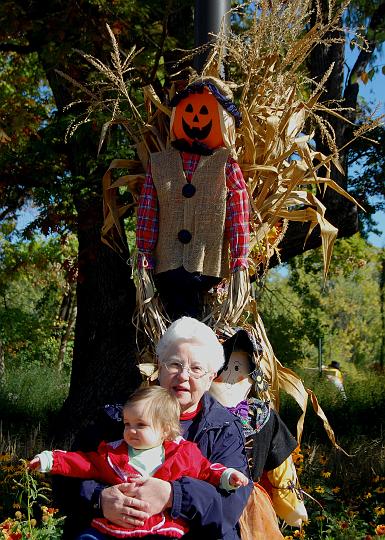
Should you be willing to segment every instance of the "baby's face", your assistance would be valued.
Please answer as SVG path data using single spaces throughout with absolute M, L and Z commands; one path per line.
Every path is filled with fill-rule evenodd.
M 152 421 L 147 417 L 145 403 L 139 401 L 125 408 L 123 412 L 124 432 L 124 440 L 132 447 L 139 450 L 148 449 L 158 446 L 164 441 L 164 435 L 159 428 L 154 426 Z

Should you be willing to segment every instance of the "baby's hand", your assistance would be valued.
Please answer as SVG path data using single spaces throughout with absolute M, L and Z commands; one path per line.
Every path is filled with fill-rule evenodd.
M 31 469 L 37 469 L 41 468 L 41 465 L 40 460 L 38 457 L 34 457 L 28 464 L 28 468 Z
M 249 479 L 242 473 L 238 471 L 235 471 L 230 475 L 229 482 L 233 487 L 236 487 L 247 486 L 249 482 Z

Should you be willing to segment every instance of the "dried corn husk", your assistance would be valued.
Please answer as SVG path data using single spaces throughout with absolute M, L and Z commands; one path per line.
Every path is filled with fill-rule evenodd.
M 253 325 L 247 324 L 242 325 L 261 343 L 263 351 L 261 361 L 261 366 L 269 385 L 268 397 L 273 408 L 279 411 L 279 393 L 281 390 L 292 396 L 301 409 L 302 413 L 297 423 L 297 440 L 300 445 L 303 431 L 303 427 L 309 395 L 315 413 L 322 421 L 326 432 L 333 445 L 338 449 L 346 453 L 337 443 L 334 432 L 313 391 L 305 387 L 300 377 L 293 371 L 283 366 L 276 357 L 269 341 L 261 318 L 257 311 L 256 302 L 251 302 L 250 308 L 253 312 L 255 322 Z
M 133 317 L 133 322 L 137 330 L 145 333 L 153 349 L 165 331 L 170 322 L 164 310 L 158 295 L 157 294 L 152 275 L 152 271 L 142 267 L 137 273 L 136 288 L 137 293 L 136 306 L 136 310 Z

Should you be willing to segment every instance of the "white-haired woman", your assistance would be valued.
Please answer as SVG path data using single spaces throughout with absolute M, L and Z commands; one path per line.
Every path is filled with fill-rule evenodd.
M 207 391 L 224 361 L 223 349 L 213 331 L 202 323 L 189 317 L 183 317 L 172 324 L 158 343 L 157 352 L 159 363 L 159 384 L 174 393 L 182 407 L 181 426 L 184 438 L 196 443 L 201 451 L 209 460 L 222 463 L 248 474 L 242 427 L 238 419 L 217 402 Z M 88 499 L 100 501 L 100 512 L 110 521 L 124 527 L 138 526 L 143 520 L 168 508 L 173 518 L 182 518 L 189 521 L 190 532 L 184 537 L 205 540 L 235 540 L 240 538 L 238 521 L 252 488 L 252 484 L 241 490 L 226 493 L 203 481 L 187 477 L 169 483 L 153 477 L 133 484 L 124 484 L 108 487 L 91 485 L 92 493 L 88 493 Z M 157 538 L 155 530 L 153 538 Z

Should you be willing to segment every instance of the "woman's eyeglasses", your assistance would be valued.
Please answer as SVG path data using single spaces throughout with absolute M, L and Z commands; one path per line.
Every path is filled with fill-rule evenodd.
M 199 365 L 190 367 L 182 364 L 182 363 L 174 361 L 170 362 L 166 362 L 162 364 L 167 370 L 171 375 L 181 374 L 184 370 L 188 372 L 189 376 L 195 379 L 201 378 L 210 372 Z

